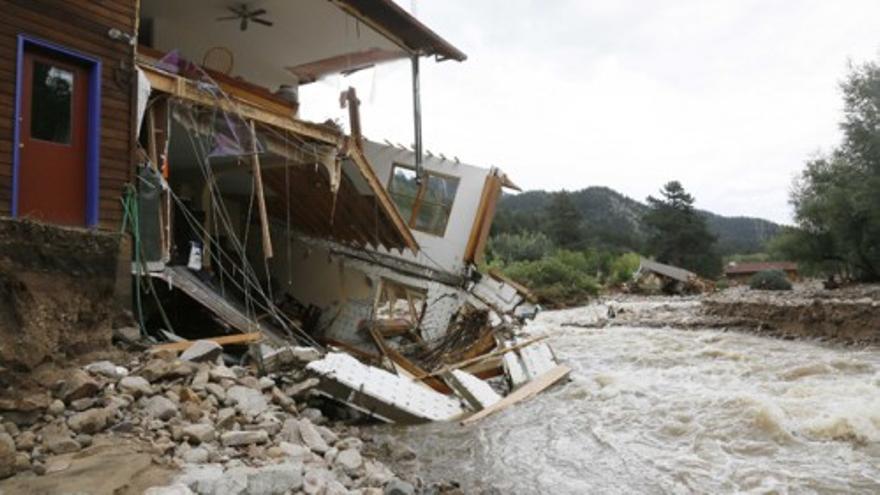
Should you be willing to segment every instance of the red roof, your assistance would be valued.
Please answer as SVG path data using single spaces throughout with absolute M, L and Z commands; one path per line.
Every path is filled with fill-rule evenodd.
M 725 268 L 725 274 L 748 274 L 768 270 L 797 271 L 798 267 L 797 263 L 791 262 L 730 262 Z

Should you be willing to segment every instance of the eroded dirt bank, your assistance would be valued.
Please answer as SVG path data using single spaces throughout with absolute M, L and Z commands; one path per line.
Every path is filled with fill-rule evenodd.
M 589 306 L 558 313 L 574 315 L 561 325 L 591 328 L 610 326 L 634 326 L 656 328 L 669 327 L 683 329 L 729 329 L 788 339 L 812 339 L 827 340 L 848 344 L 880 344 L 880 286 L 866 285 L 837 290 L 824 290 L 817 284 L 801 284 L 791 291 L 755 291 L 742 287 L 732 288 L 709 296 L 653 297 L 626 295 L 608 295 Z
M 732 289 L 702 300 L 701 310 L 705 315 L 725 320 L 736 320 L 737 324 L 790 337 L 832 339 L 850 343 L 880 343 L 880 286 L 861 286 L 836 290 L 826 290 L 810 285 L 797 287 L 793 292 L 752 291 L 744 289 Z
M 79 229 L 67 229 L 47 226 L 34 222 L 0 219 L 0 363 L 3 367 L 20 371 L 27 371 L 46 361 L 58 361 L 108 347 L 111 339 L 111 323 L 116 311 L 114 299 L 119 241 L 118 236 Z

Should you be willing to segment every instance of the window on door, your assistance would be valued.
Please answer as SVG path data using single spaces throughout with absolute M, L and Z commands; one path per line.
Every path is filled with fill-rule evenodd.
M 61 144 L 69 145 L 71 141 L 71 134 L 72 96 L 74 84 L 74 73 L 69 70 L 39 61 L 34 61 L 31 95 L 31 138 Z
M 420 185 L 418 182 L 416 172 L 413 168 L 398 164 L 393 167 L 389 189 L 390 193 L 402 215 L 412 229 L 438 236 L 444 236 L 460 179 L 426 171 Z

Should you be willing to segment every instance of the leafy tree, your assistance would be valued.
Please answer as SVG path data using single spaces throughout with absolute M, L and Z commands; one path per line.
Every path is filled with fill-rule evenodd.
M 856 278 L 868 281 L 880 280 L 880 67 L 875 62 L 851 68 L 849 76 L 842 86 L 844 97 L 845 117 L 841 127 L 844 133 L 843 143 L 829 154 L 812 159 L 795 182 L 791 197 L 799 230 L 787 233 L 777 244 L 782 248 L 787 248 L 796 259 L 823 266 L 825 272 L 852 273 Z
M 583 238 L 581 214 L 572 201 L 569 192 L 562 191 L 553 194 L 553 198 L 544 211 L 546 222 L 545 231 L 558 247 L 568 249 L 578 248 L 582 243 Z
M 688 269 L 707 277 L 716 277 L 721 272 L 721 260 L 714 248 L 716 238 L 709 232 L 705 219 L 693 208 L 694 198 L 682 186 L 678 181 L 672 181 L 662 186 L 660 199 L 649 195 L 647 199 L 649 209 L 643 218 L 650 231 L 647 243 L 648 252 L 656 257 L 658 261 Z
M 640 266 L 641 256 L 636 253 L 623 253 L 613 261 L 610 268 L 609 283 L 617 285 L 631 281 L 634 274 Z

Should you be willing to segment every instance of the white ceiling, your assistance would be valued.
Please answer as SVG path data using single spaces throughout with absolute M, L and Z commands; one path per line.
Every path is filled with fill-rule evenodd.
M 153 20 L 154 48 L 164 51 L 178 50 L 187 59 L 200 64 L 206 52 L 212 47 L 223 46 L 234 53 L 234 67 L 231 74 L 271 89 L 295 80 L 285 68 L 326 58 L 373 48 L 392 50 L 400 47 L 347 14 L 326 0 L 251 0 L 246 2 L 251 9 L 264 8 L 269 12 L 262 17 L 275 23 L 271 28 L 251 22 L 246 32 L 239 31 L 239 21 L 215 21 L 219 17 L 231 15 L 226 7 L 242 3 L 231 0 L 141 0 L 141 18 Z

